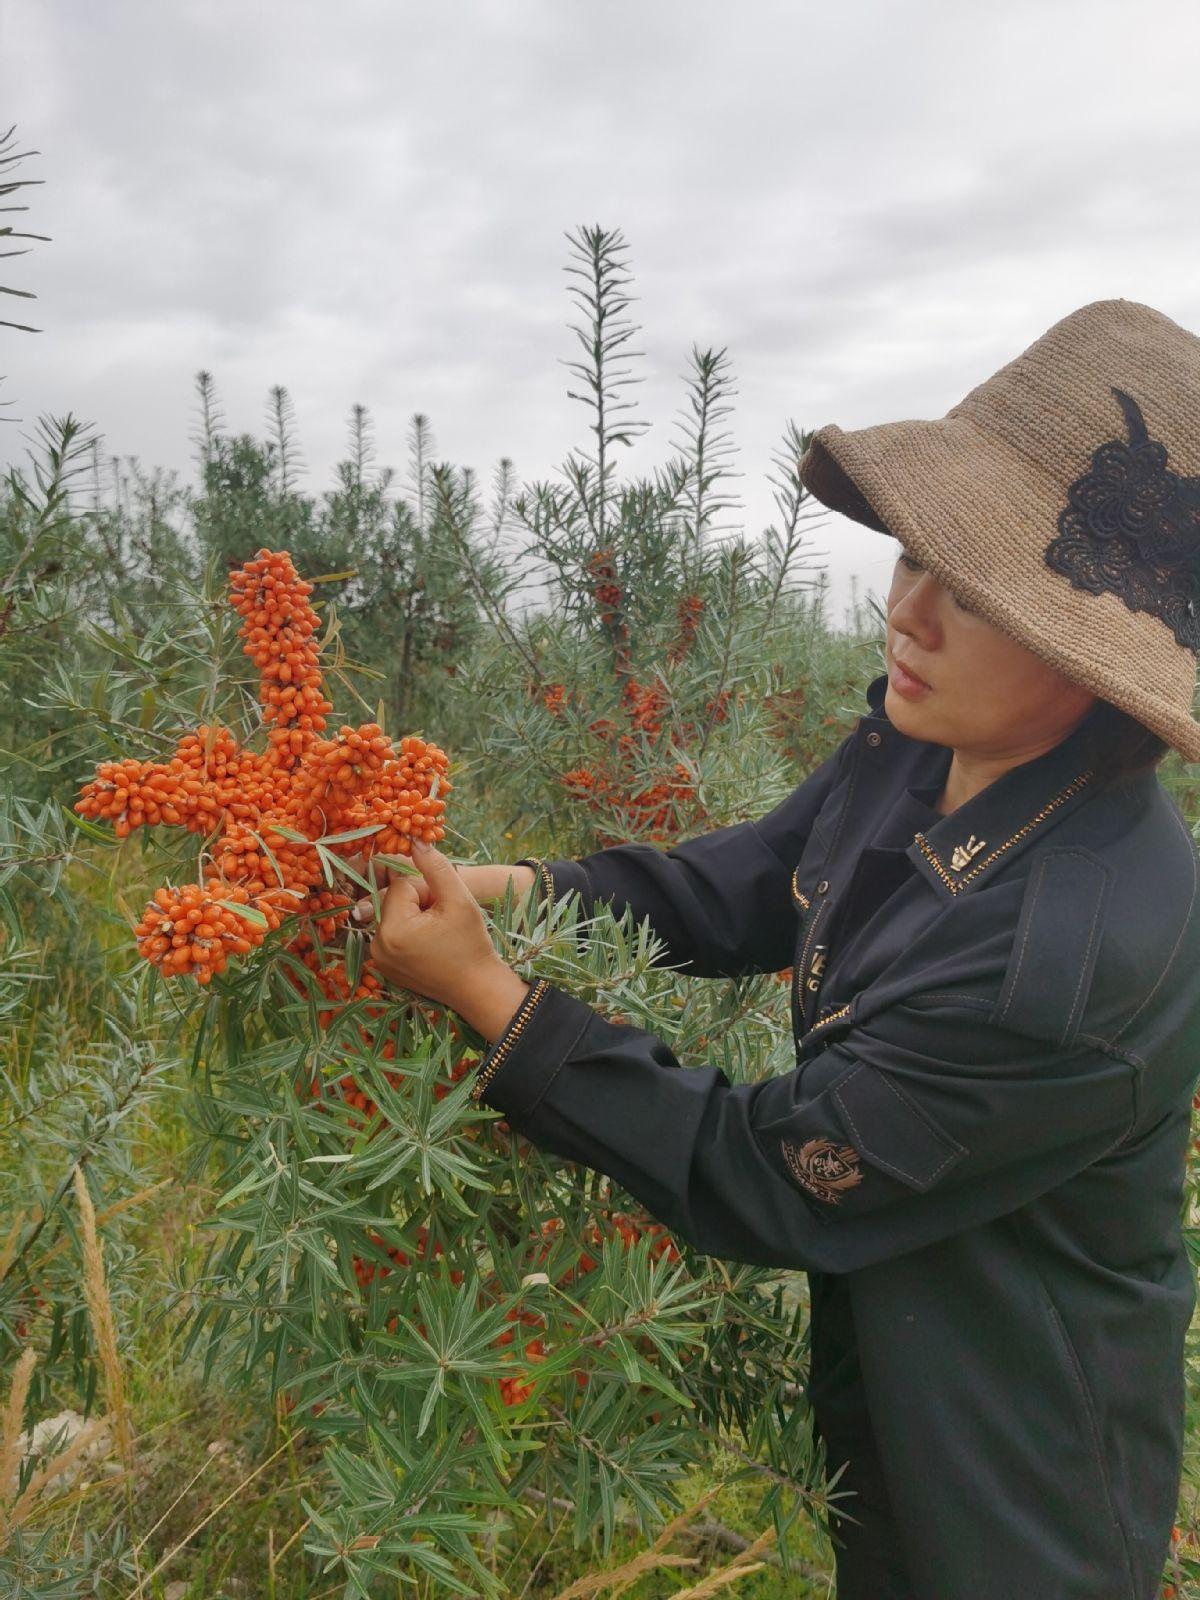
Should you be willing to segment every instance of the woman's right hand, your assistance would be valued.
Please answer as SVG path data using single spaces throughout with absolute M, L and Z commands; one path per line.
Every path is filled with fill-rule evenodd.
M 534 883 L 537 875 L 535 869 L 527 865 L 486 864 L 474 865 L 464 864 L 455 868 L 476 901 L 484 905 L 503 900 L 508 881 L 513 881 L 515 897 L 522 898 Z M 391 875 L 387 867 L 376 861 L 374 868 L 376 882 L 381 890 L 386 887 Z M 367 859 L 360 856 L 349 859 L 349 865 L 363 877 L 367 876 Z M 366 899 L 361 887 L 350 880 L 350 891 Z

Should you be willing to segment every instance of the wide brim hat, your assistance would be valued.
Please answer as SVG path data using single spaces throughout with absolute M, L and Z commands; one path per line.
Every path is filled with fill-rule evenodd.
M 939 419 L 899 421 L 845 431 L 832 423 L 816 432 L 798 467 L 801 482 L 822 504 L 899 541 L 950 593 L 1074 682 L 1127 711 L 1190 762 L 1200 761 L 1200 723 L 1194 713 L 1200 637 L 1200 339 L 1162 313 L 1138 302 L 1116 299 L 1091 303 L 1065 317 Z

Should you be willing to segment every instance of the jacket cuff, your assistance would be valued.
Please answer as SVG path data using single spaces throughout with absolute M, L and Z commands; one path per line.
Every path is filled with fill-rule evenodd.
M 578 861 L 567 859 L 548 861 L 538 858 L 523 858 L 515 865 L 531 865 L 537 874 L 538 892 L 538 906 L 542 905 L 547 899 L 557 899 L 574 890 L 579 894 L 585 916 L 592 915 L 592 889 L 585 870 Z
M 503 1033 L 479 1063 L 469 1098 L 503 1112 L 523 1115 L 533 1110 L 596 1013 L 585 1003 L 539 978 L 532 986 Z

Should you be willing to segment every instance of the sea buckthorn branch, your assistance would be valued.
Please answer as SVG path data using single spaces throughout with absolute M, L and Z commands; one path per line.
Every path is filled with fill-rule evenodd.
M 696 722 L 675 717 L 672 693 L 664 680 L 644 684 L 631 674 L 622 685 L 619 708 L 626 727 L 604 714 L 589 721 L 586 730 L 601 743 L 601 758 L 560 773 L 561 789 L 596 815 L 617 820 L 623 832 L 600 832 L 596 839 L 601 849 L 630 835 L 657 843 L 666 843 L 684 831 L 701 827 L 705 819 L 692 767 L 671 757 L 677 752 L 685 752 L 701 737 Z M 582 708 L 578 695 L 574 701 L 563 685 L 554 683 L 542 694 L 542 703 L 554 718 L 561 718 L 572 703 Z M 733 693 L 726 687 L 704 703 L 705 718 L 726 722 Z M 649 782 L 641 773 L 646 757 L 650 758 Z
M 193 976 L 202 986 L 224 971 L 231 959 L 248 956 L 287 921 L 290 932 L 279 971 L 297 992 L 319 996 L 318 1027 L 325 1031 L 342 1019 L 356 1031 L 331 1082 L 312 1074 L 307 1091 L 323 1105 L 340 1101 L 351 1137 L 381 1120 L 377 1101 L 362 1088 L 365 1060 L 394 1061 L 402 1009 L 388 1002 L 384 984 L 363 959 L 359 940 L 340 959 L 328 960 L 324 947 L 347 928 L 352 897 L 335 886 L 330 864 L 341 854 L 409 856 L 413 839 L 441 840 L 449 783 L 447 756 L 438 746 L 409 735 L 393 745 L 377 723 L 340 727 L 334 737 L 324 737 L 331 701 L 325 696 L 316 636 L 320 618 L 309 600 L 313 585 L 300 578 L 288 554 L 264 549 L 230 576 L 231 606 L 240 615 L 243 650 L 257 668 L 266 749 L 249 749 L 227 728 L 208 723 L 182 736 L 169 761 L 118 760 L 101 763 L 75 805 L 81 817 L 110 820 L 119 839 L 144 826 L 178 826 L 210 839 L 203 881 L 157 889 L 135 929 L 139 953 L 169 977 Z M 477 1057 L 465 1052 L 433 1093 L 439 1100 L 470 1070 Z M 352 1017 L 360 1006 L 366 1023 L 382 1024 L 382 1037 Z M 387 1085 L 399 1091 L 404 1077 L 385 1068 Z M 458 1025 L 448 1021 L 448 1037 L 460 1039 Z
M 411 735 L 394 746 L 377 723 L 341 727 L 334 738 L 322 738 L 332 704 L 325 696 L 317 643 L 318 614 L 308 598 L 314 586 L 300 578 L 288 554 L 264 549 L 230 576 L 231 603 L 242 619 L 243 650 L 260 670 L 259 698 L 268 747 L 260 752 L 242 747 L 229 729 L 207 724 L 183 736 L 166 763 L 127 759 L 101 763 L 75 805 L 81 817 L 109 819 L 119 839 L 141 826 L 181 826 L 217 839 L 211 851 L 213 869 L 202 883 L 159 888 L 135 929 L 140 953 L 169 976 L 193 975 L 203 985 L 225 969 L 231 957 L 247 955 L 288 917 L 307 918 L 320 939 L 330 940 L 345 923 L 351 898 L 334 890 L 328 856 L 353 841 L 356 854 L 409 854 L 413 838 L 436 842 L 444 836 L 445 795 L 449 793 L 448 760 L 441 748 Z M 313 950 L 312 931 L 302 929 L 288 948 L 321 975 L 328 998 L 351 997 L 344 969 L 322 969 Z M 354 989 L 363 999 L 382 991 L 377 979 L 366 973 Z

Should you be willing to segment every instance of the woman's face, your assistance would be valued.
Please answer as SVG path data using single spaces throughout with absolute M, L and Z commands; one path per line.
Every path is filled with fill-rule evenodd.
M 889 681 L 885 705 L 887 717 L 904 734 L 995 759 L 1012 758 L 1013 765 L 1055 745 L 1076 726 L 1098 697 L 1073 682 L 957 600 L 904 549 L 897 558 L 887 602 L 888 620 L 887 659 Z M 915 697 L 899 693 L 897 661 L 930 686 Z

